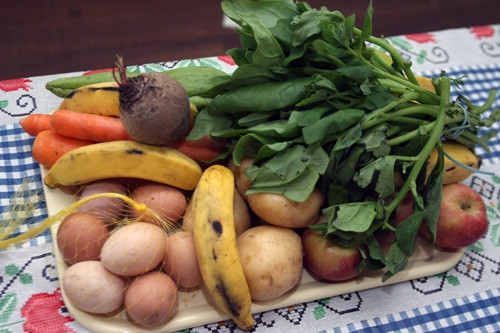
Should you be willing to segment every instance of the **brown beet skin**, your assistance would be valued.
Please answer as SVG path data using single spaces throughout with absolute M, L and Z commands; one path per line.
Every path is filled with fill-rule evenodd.
M 146 73 L 135 77 L 129 78 L 120 83 L 120 93 L 119 97 L 120 105 L 120 117 L 129 135 L 135 140 L 142 143 L 156 145 L 165 145 L 175 141 L 188 134 L 189 129 L 190 109 L 189 97 L 183 86 L 176 80 L 164 73 Z

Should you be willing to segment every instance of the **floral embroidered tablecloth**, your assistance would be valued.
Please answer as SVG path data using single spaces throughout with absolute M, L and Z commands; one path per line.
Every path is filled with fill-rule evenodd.
M 255 315 L 256 325 L 254 332 L 309 332 L 404 331 L 415 332 L 439 330 L 477 332 L 500 332 L 500 177 L 500 134 L 490 141 L 493 153 L 479 152 L 483 160 L 482 170 L 491 172 L 495 175 L 474 174 L 465 183 L 479 192 L 487 204 L 490 226 L 487 234 L 467 250 L 455 267 L 438 275 L 288 306 Z M 83 332 L 87 331 L 67 310 L 61 297 L 50 234 L 46 232 L 18 248 L 0 251 L 0 332 Z M 18 125 L 19 120 L 30 113 L 51 112 L 59 106 L 60 100 L 45 89 L 45 83 L 57 77 L 80 75 L 83 72 L 0 81 L 0 200 L 1 218 L 5 219 L 24 212 L 11 208 L 24 203 L 32 203 L 35 208 L 28 220 L 29 224 L 37 223 L 47 216 L 39 167 L 31 157 L 32 138 L 23 132 Z M 500 24 L 399 36 L 388 38 L 411 63 L 415 72 L 428 76 L 438 76 L 443 69 L 452 77 L 466 76 L 464 90 L 452 92 L 454 96 L 460 93 L 469 97 L 474 104 L 481 104 L 487 97 L 490 89 L 500 89 Z M 173 67 L 198 65 L 211 66 L 230 73 L 236 68 L 230 57 L 216 57 L 157 63 L 130 67 L 138 71 L 155 71 Z M 222 321 L 184 330 L 184 332 L 231 332 L 237 330 L 231 321 Z M 27 227 L 23 225 L 17 232 L 25 231 Z M 500 104 L 497 99 L 494 107 L 499 108 Z

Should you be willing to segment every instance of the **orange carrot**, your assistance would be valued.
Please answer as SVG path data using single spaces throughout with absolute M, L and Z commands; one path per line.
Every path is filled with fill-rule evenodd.
M 52 130 L 46 130 L 39 133 L 35 138 L 32 150 L 33 159 L 47 168 L 49 168 L 64 154 L 76 148 L 94 143 L 93 141 L 77 139 L 63 136 L 58 134 Z
M 93 114 L 89 114 L 67 110 L 56 110 L 51 114 L 50 121 L 53 130 L 57 133 L 64 136 L 85 140 L 89 140 L 97 142 L 102 142 L 120 140 L 131 140 L 121 120 L 118 118 Z
M 31 114 L 26 117 L 20 120 L 20 124 L 23 130 L 31 136 L 35 136 L 42 131 L 51 129 L 50 120 L 50 114 Z

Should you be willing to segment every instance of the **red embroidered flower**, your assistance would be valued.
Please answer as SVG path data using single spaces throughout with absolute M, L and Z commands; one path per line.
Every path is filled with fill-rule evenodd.
M 495 31 L 493 27 L 489 26 L 476 26 L 478 27 L 474 27 L 469 31 L 476 36 L 474 37 L 478 39 L 479 39 L 483 37 L 490 37 L 494 35 Z
M 232 66 L 235 66 L 236 64 L 231 56 L 227 55 L 223 55 L 221 56 L 217 56 L 218 60 L 222 61 Z
M 27 91 L 30 89 L 34 89 L 28 83 L 32 82 L 32 80 L 23 78 L 19 78 L 17 79 L 13 79 L 0 81 L 0 90 L 4 91 L 5 92 L 10 92 L 15 91 L 21 89 Z
M 42 293 L 33 295 L 26 303 L 21 310 L 22 315 L 26 320 L 23 325 L 24 331 L 30 333 L 37 333 L 41 332 L 48 333 L 75 333 L 75 331 L 64 324 L 74 321 L 74 320 L 71 316 L 61 314 L 61 308 L 65 306 L 59 288 L 52 293 Z
M 430 42 L 437 43 L 437 41 L 435 40 L 433 35 L 428 33 L 420 33 L 416 34 L 411 34 L 405 35 L 406 38 L 410 40 L 412 40 L 419 43 L 425 43 Z

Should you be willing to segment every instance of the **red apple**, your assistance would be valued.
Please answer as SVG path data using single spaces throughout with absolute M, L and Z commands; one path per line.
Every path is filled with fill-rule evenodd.
M 461 183 L 451 183 L 443 186 L 442 201 L 437 226 L 435 245 L 447 248 L 459 248 L 468 246 L 476 242 L 486 233 L 488 226 L 486 207 L 482 197 L 473 189 Z M 430 240 L 429 233 L 424 223 L 421 228 L 422 233 Z
M 307 228 L 302 235 L 302 242 L 304 254 L 304 266 L 320 278 L 329 281 L 344 281 L 355 277 L 360 274 L 357 269 L 363 259 L 357 247 L 351 247 L 345 248 L 340 246 L 328 238 L 324 237 L 324 231 Z

